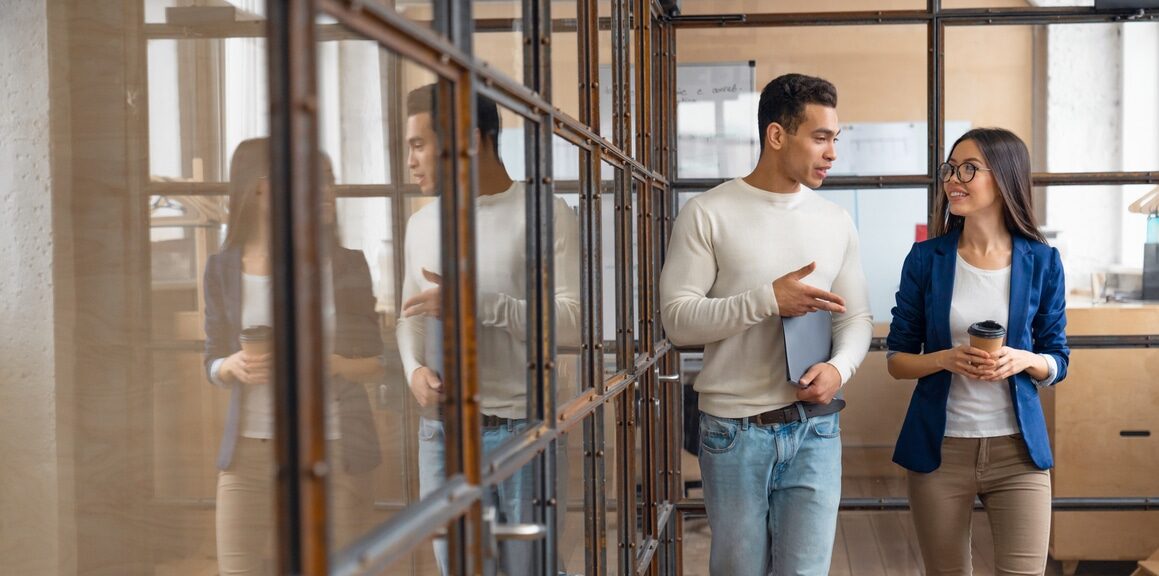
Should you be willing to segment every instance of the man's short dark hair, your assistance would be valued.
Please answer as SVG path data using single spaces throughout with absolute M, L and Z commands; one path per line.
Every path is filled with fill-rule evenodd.
M 772 123 L 779 123 L 789 134 L 795 134 L 798 127 L 805 119 L 805 108 L 807 104 L 816 104 L 832 108 L 837 107 L 837 92 L 833 84 L 821 78 L 798 74 L 785 74 L 770 81 L 761 92 L 758 108 L 758 119 L 760 150 L 764 151 L 767 128 Z
M 476 127 L 479 131 L 482 139 L 489 141 L 497 156 L 499 152 L 498 144 L 501 125 L 500 117 L 496 103 L 487 97 L 477 94 L 476 102 L 477 110 L 477 118 Z M 428 84 L 415 89 L 408 93 L 406 105 L 407 116 L 412 116 L 423 113 L 431 114 L 433 120 L 435 115 L 434 111 L 438 109 L 437 102 L 437 86 L 433 84 Z M 438 122 L 432 122 L 432 128 L 438 133 Z

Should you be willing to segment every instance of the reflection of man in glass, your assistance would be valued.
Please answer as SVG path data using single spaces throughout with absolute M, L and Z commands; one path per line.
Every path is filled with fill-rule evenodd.
M 526 346 L 528 311 L 525 281 L 527 276 L 526 197 L 524 182 L 512 180 L 499 155 L 500 119 L 496 103 L 479 96 L 476 130 L 479 183 L 476 207 L 478 274 L 478 354 L 484 451 L 492 451 L 526 424 L 528 385 Z M 440 378 L 441 294 L 440 206 L 437 199 L 411 216 L 406 230 L 402 317 L 398 326 L 399 349 L 412 393 L 424 409 L 419 432 L 420 490 L 424 497 L 444 481 L 444 429 L 435 409 L 441 398 L 443 383 Z M 578 346 L 579 309 L 578 218 L 562 199 L 554 198 L 555 302 L 558 344 Z M 435 109 L 435 86 L 429 85 L 410 92 L 407 103 L 408 166 L 424 195 L 439 195 L 439 145 L 432 114 Z M 500 523 L 529 522 L 532 487 L 528 466 L 494 488 L 494 502 Z M 507 543 L 502 550 L 500 569 L 511 575 L 533 574 L 529 543 Z M 446 573 L 446 543 L 436 542 L 436 556 L 442 571 Z

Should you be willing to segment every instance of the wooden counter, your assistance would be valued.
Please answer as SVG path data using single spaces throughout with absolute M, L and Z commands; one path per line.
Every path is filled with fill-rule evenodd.
M 1159 348 L 1072 349 L 1068 379 L 1042 394 L 1056 465 L 1052 473 L 1054 497 L 1159 497 Z M 1079 560 L 1138 560 L 1146 558 L 1159 549 L 1159 512 L 1056 512 L 1053 516 L 1051 556 L 1063 562 L 1064 573 L 1073 574 Z M 1131 303 L 1068 306 L 1068 336 L 1130 336 L 1159 334 L 1159 303 Z

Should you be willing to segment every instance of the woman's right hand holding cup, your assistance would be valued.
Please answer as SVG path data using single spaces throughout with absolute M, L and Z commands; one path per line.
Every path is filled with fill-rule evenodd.
M 972 346 L 964 344 L 953 348 L 940 351 L 937 364 L 941 369 L 973 379 L 981 379 L 981 376 L 994 368 L 995 363 L 990 354 L 983 350 Z
M 219 370 L 223 380 L 234 381 L 249 385 L 257 385 L 269 383 L 271 377 L 273 356 L 271 353 L 259 354 L 248 353 L 243 349 L 225 358 Z

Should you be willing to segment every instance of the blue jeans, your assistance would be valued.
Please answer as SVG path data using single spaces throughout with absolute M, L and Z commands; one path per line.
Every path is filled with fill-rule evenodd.
M 710 572 L 713 576 L 823 576 L 829 573 L 841 490 L 841 448 L 838 412 L 793 423 L 760 426 L 743 419 L 720 418 L 702 412 L 700 418 L 701 453 L 699 457 L 703 480 L 705 501 L 711 533 Z
M 484 505 L 495 505 L 499 524 L 527 523 L 531 521 L 530 499 L 533 490 L 531 466 L 527 465 L 492 489 L 484 499 Z M 419 429 L 419 468 L 420 496 L 424 498 L 444 483 L 446 478 L 445 459 L 446 438 L 443 422 L 421 417 Z M 499 573 L 515 576 L 532 574 L 533 548 L 534 542 L 508 540 L 499 543 Z M 518 434 L 525 421 L 517 420 L 508 427 L 487 428 L 483 430 L 483 443 L 484 455 L 490 454 L 508 439 Z M 440 573 L 444 575 L 448 574 L 448 553 L 446 540 L 438 537 L 434 542 L 434 550 Z

